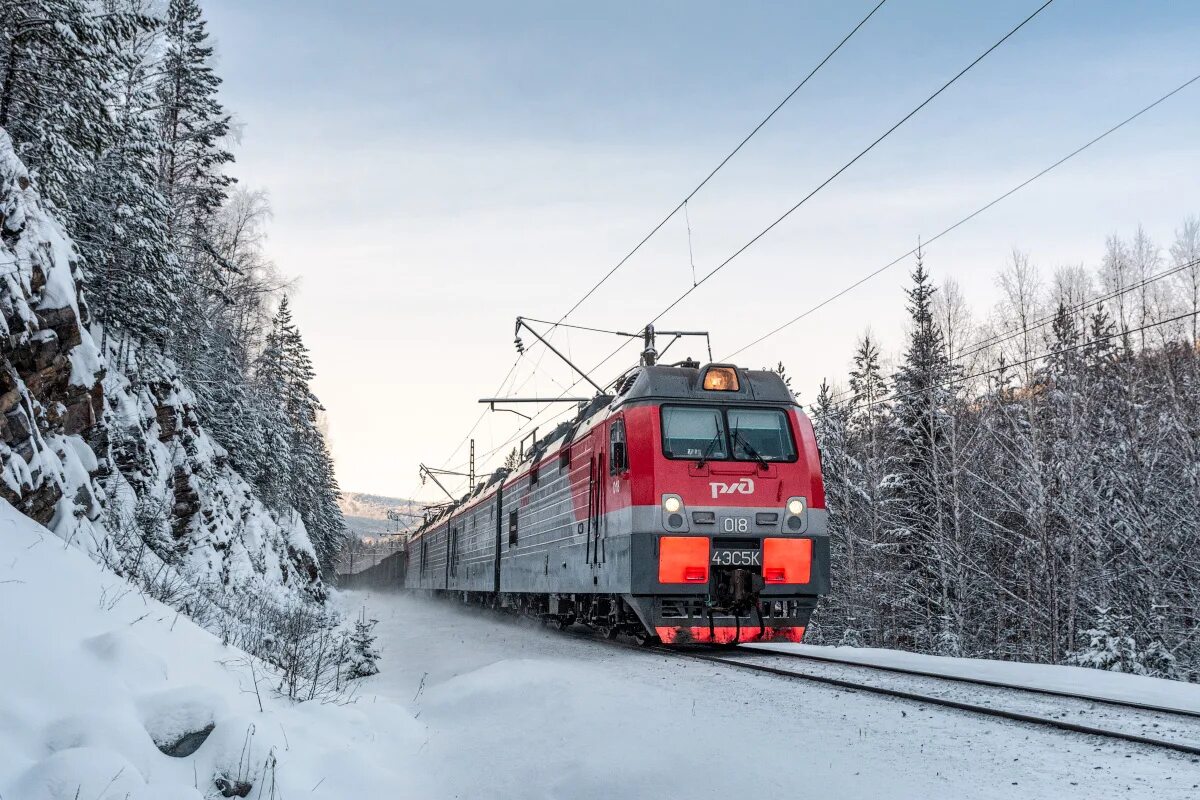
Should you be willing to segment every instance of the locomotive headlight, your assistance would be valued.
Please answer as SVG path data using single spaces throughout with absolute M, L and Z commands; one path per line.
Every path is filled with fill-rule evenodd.
M 662 513 L 662 524 L 667 531 L 676 532 L 688 532 L 688 524 L 684 512 L 685 506 L 681 497 L 675 494 L 663 494 L 661 503 Z
M 806 531 L 808 523 L 806 501 L 803 496 L 789 497 L 785 505 L 786 512 L 784 523 L 784 532 L 798 534 Z

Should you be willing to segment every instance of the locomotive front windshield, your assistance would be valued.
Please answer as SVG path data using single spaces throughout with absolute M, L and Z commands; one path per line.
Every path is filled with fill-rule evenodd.
M 781 411 L 770 409 L 729 409 L 727 413 L 729 430 L 735 460 L 792 461 L 796 455 L 785 414 Z
M 727 459 L 726 432 L 723 415 L 720 409 L 697 407 L 664 407 L 662 411 L 664 454 L 671 458 Z
M 664 406 L 662 410 L 662 442 L 664 455 L 673 459 L 771 461 L 794 461 L 797 455 L 786 413 L 779 409 L 729 408 L 686 406 Z

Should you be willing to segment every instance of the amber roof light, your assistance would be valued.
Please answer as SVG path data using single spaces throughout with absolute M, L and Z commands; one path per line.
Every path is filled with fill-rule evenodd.
M 703 389 L 711 391 L 739 391 L 739 383 L 736 371 L 731 367 L 709 367 L 704 374 Z

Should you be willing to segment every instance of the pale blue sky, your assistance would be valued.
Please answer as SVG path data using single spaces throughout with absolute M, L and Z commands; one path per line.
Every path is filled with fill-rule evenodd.
M 510 336 L 515 315 L 557 318 L 703 176 L 873 6 L 873 2 L 352 3 L 209 0 L 205 6 L 218 47 L 224 101 L 245 127 L 236 170 L 244 184 L 270 190 L 276 213 L 269 248 L 285 273 L 300 276 L 295 311 L 312 348 L 343 489 L 394 494 L 410 492 L 418 460 L 439 464 L 479 414 L 475 399 L 493 392 L 514 357 Z M 916 118 L 666 318 L 665 325 L 711 329 L 718 357 L 901 253 L 1200 71 L 1200 3 L 1058 1 Z M 697 269 L 712 268 L 1035 8 L 1035 0 L 984 2 L 891 1 L 690 205 Z M 936 278 L 955 277 L 981 315 L 995 302 L 993 276 L 1016 245 L 1048 272 L 1062 263 L 1094 263 L 1109 232 L 1130 232 L 1139 222 L 1164 243 L 1185 214 L 1200 213 L 1199 84 L 1084 156 L 933 247 L 927 260 Z M 904 268 L 897 269 L 742 357 L 750 367 L 785 360 L 808 400 L 822 376 L 842 376 L 855 339 L 870 325 L 892 350 L 900 346 Z M 690 283 L 686 232 L 674 222 L 571 318 L 577 323 L 626 328 L 641 325 Z M 611 341 L 572 334 L 560 342 L 589 365 L 613 348 Z M 503 415 L 485 420 L 478 433 L 481 453 L 506 438 L 519 419 Z M 568 371 L 547 361 L 523 392 L 557 392 Z M 624 362 L 616 361 L 601 372 L 608 380 Z

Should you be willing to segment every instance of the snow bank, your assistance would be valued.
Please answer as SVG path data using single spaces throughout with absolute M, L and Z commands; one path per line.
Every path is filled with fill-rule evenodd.
M 777 652 L 792 652 L 868 665 L 932 672 L 936 674 L 973 679 L 979 679 L 1016 686 L 1082 694 L 1097 698 L 1140 703 L 1200 713 L 1200 685 L 1171 680 L 1071 666 L 1036 664 L 983 659 L 943 657 L 887 649 L 820 646 L 796 644 L 772 643 L 747 646 L 756 649 Z
M 6 644 L 0 663 L 0 797 L 12 800 L 196 800 L 220 796 L 215 780 L 251 782 L 255 796 L 331 798 L 397 798 L 430 796 L 415 759 L 427 732 L 403 707 L 380 699 L 349 704 L 291 703 L 272 694 L 273 680 L 258 663 L 253 674 L 245 654 L 221 642 L 168 607 L 139 594 L 128 584 L 0 500 L 0 640 Z M 191 755 L 170 756 L 163 749 L 185 750 L 202 740 Z

